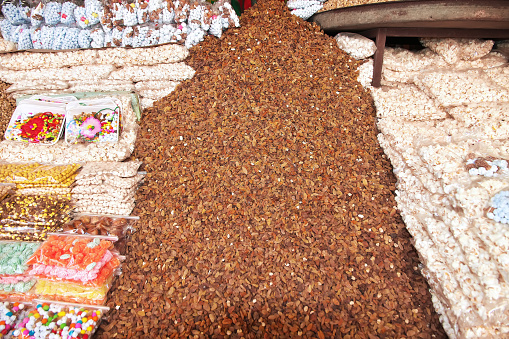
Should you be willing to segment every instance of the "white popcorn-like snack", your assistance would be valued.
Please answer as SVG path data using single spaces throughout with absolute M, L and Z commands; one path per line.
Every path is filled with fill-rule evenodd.
M 99 80 L 94 82 L 86 81 L 69 81 L 69 92 L 86 92 L 125 91 L 134 91 L 134 85 L 132 82 L 119 80 L 120 81 L 110 80 Z
M 494 44 L 493 40 L 487 40 L 483 41 L 478 39 L 459 39 L 447 38 L 443 39 L 431 38 L 420 39 L 423 46 L 424 46 L 429 48 L 444 58 L 445 61 L 450 64 L 454 64 L 460 60 L 474 60 L 479 59 L 488 54 L 491 50 Z
M 341 32 L 336 35 L 335 39 L 338 45 L 338 47 L 350 55 L 354 58 L 358 60 L 365 59 L 373 55 L 376 51 L 376 46 L 374 42 L 370 39 L 363 36 L 355 33 Z
M 509 90 L 509 66 L 505 65 L 505 66 L 488 69 L 484 70 L 484 73 L 494 82 L 500 86 L 505 88 L 505 89 Z
M 131 95 L 112 95 L 110 96 L 121 101 L 122 123 L 123 129 L 119 137 L 118 142 L 113 142 L 82 144 L 76 144 L 68 145 L 64 140 L 60 140 L 54 145 L 47 147 L 40 145 L 13 142 L 5 140 L 0 142 L 0 160 L 13 163 L 20 162 L 32 162 L 62 164 L 78 163 L 90 161 L 122 161 L 129 157 L 133 151 L 137 133 L 139 127 L 136 120 L 136 114 L 132 108 L 131 101 Z
M 306 7 L 300 8 L 295 9 L 291 10 L 291 13 L 305 20 L 309 19 L 310 17 L 321 9 L 323 8 L 323 4 L 315 4 Z
M 78 199 L 81 197 L 79 194 L 85 195 L 105 194 L 119 198 L 119 200 L 124 201 L 133 197 L 136 193 L 137 187 L 133 187 L 128 189 L 120 188 L 104 184 L 100 184 L 98 185 L 77 185 L 72 188 L 72 194 L 76 194 L 72 199 Z
M 25 81 L 18 81 L 12 84 L 5 92 L 10 93 L 19 91 L 34 90 L 42 91 L 51 90 L 60 90 L 69 88 L 69 83 L 64 81 L 59 81 L 57 80 L 49 82 L 45 80 L 27 80 Z
M 128 177 L 132 177 L 136 175 L 139 167 L 141 166 L 141 161 L 128 161 L 124 162 L 88 162 L 82 166 L 81 170 L 80 170 L 75 179 L 78 180 L 92 176 L 96 176 L 102 174 L 109 173 L 123 178 Z
M 45 53 L 21 52 L 6 54 L 0 54 L 0 65 L 4 68 L 18 71 L 45 68 L 57 68 L 91 64 L 97 57 L 97 50 L 80 50 L 78 51 L 72 51 Z
M 192 78 L 195 72 L 191 67 L 181 62 L 182 63 L 166 64 L 161 64 L 153 66 L 127 66 L 112 72 L 109 76 L 110 79 L 119 80 L 130 80 L 135 82 L 153 80 L 160 80 L 181 81 Z
M 37 80 L 60 81 L 69 81 L 73 80 L 76 81 L 84 79 L 94 80 L 99 79 L 107 79 L 114 70 L 116 68 L 112 65 L 82 65 L 68 68 L 44 68 L 22 71 L 0 70 L 0 79 L 5 82 L 10 83 L 14 83 L 20 80 Z
M 363 87 L 367 88 L 371 88 L 371 86 L 373 75 L 373 69 L 374 65 L 372 59 L 368 59 L 368 60 L 358 67 L 359 75 L 357 79 L 358 83 L 359 81 Z
M 386 117 L 401 117 L 408 120 L 425 120 L 442 119 L 446 117 L 446 113 L 435 105 L 434 101 L 416 87 L 412 85 L 403 86 L 376 88 L 371 91 L 375 100 L 375 105 L 377 109 L 377 116 L 381 118 Z
M 396 202 L 424 265 L 423 274 L 432 288 L 433 302 L 446 332 L 452 338 L 506 337 L 509 332 L 509 232 L 507 225 L 488 218 L 493 197 L 501 191 L 508 189 L 509 127 L 507 119 L 509 104 L 506 88 L 507 80 L 504 76 L 506 59 L 498 53 L 490 53 L 486 44 L 470 44 L 466 50 L 453 50 L 458 60 L 453 66 L 444 66 L 445 60 L 428 49 L 418 52 L 389 49 L 389 63 L 384 66 L 383 85 L 392 84 L 371 91 L 377 108 L 380 144 L 391 161 L 397 178 Z M 426 105 L 419 101 L 423 93 L 445 114 L 436 119 L 421 112 Z M 403 114 L 402 101 L 409 107 L 414 102 L 419 103 Z M 485 48 L 480 55 L 472 56 L 472 50 Z M 423 121 L 408 121 L 412 113 Z M 412 83 L 419 87 L 419 92 Z
M 172 87 L 168 87 L 167 89 L 151 90 L 140 90 L 138 91 L 139 95 L 145 98 L 151 99 L 154 100 L 158 100 L 168 95 L 172 92 L 174 91 L 176 86 Z
M 460 71 L 438 72 L 422 73 L 414 79 L 417 86 L 426 93 L 437 100 L 438 103 L 443 106 L 455 106 L 479 102 L 505 101 L 509 101 L 509 92 L 503 88 L 496 85 L 479 70 L 470 70 L 468 71 Z

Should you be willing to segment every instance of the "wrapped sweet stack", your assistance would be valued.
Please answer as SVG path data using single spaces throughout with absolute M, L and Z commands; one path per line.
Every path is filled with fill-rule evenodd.
M 132 49 L 116 48 L 112 49 L 65 51 L 50 53 L 36 53 L 24 52 L 0 54 L 0 62 L 2 66 L 0 73 L 0 80 L 13 85 L 6 90 L 16 98 L 32 94 L 57 94 L 81 92 L 98 92 L 119 91 L 136 92 L 140 97 L 141 107 L 151 107 L 153 102 L 171 93 L 180 82 L 193 77 L 195 71 L 183 62 L 189 54 L 187 48 L 180 45 L 170 44 L 160 46 Z
M 219 37 L 226 28 L 239 26 L 239 18 L 228 1 L 221 0 L 211 4 L 201 0 L 192 1 L 186 0 L 135 0 L 109 1 L 89 0 L 81 1 L 70 0 L 64 1 L 44 1 L 35 6 L 16 5 L 9 2 L 3 5 L 2 9 L 5 19 L 0 21 L 0 28 L 3 38 L 17 44 L 19 50 L 32 49 L 60 50 L 84 48 L 121 47 L 144 47 L 167 43 L 180 43 L 189 48 L 202 41 L 207 34 Z
M 509 118 L 509 68 L 506 57 L 492 49 L 493 41 L 445 39 L 423 39 L 424 50 L 415 52 L 402 49 L 386 49 L 383 74 L 383 87 L 371 88 L 377 110 L 380 143 L 391 160 L 398 180 L 396 200 L 408 230 L 412 235 L 423 264 L 422 270 L 432 289 L 433 303 L 450 338 L 508 337 L 509 333 L 509 235 L 508 230 L 509 182 L 508 178 L 509 142 L 509 131 L 507 122 Z
M 36 279 L 28 274 L 28 266 L 26 262 L 34 253 L 39 247 L 41 243 L 31 242 L 3 241 L 0 244 L 0 299 L 21 300 L 32 300 L 35 296 L 32 289 L 36 282 Z
M 138 173 L 138 169 L 142 162 L 130 161 L 121 163 L 111 162 L 90 162 L 85 164 L 81 172 L 77 175 L 75 185 L 72 190 L 72 199 L 78 213 L 84 213 L 109 214 L 118 215 L 129 215 L 132 211 L 134 207 L 135 193 L 145 174 Z
M 117 241 L 117 237 L 107 237 L 83 235 L 57 234 L 51 234 L 27 262 L 30 266 L 29 275 L 38 278 L 34 291 L 38 296 L 52 300 L 56 300 L 86 304 L 103 304 L 106 300 L 106 296 L 120 264 L 119 255 L 114 249 L 113 242 Z

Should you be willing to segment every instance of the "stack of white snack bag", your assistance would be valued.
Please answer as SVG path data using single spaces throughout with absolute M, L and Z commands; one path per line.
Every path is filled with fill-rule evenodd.
M 292 14 L 297 16 L 305 20 L 309 18 L 317 12 L 322 9 L 324 4 L 326 0 L 289 0 L 287 3 L 288 8 L 290 9 Z
M 139 94 L 141 106 L 145 108 L 152 106 L 153 102 L 171 93 L 181 81 L 192 78 L 195 72 L 192 68 L 183 62 L 189 54 L 188 49 L 181 45 L 171 44 L 151 47 L 127 49 L 119 48 L 93 50 L 63 51 L 48 53 L 39 53 L 23 52 L 0 54 L 0 80 L 13 85 L 7 91 L 12 94 L 15 98 L 32 94 L 56 94 L 82 92 L 131 91 Z
M 381 88 L 372 88 L 369 83 L 372 64 L 366 63 L 361 67 L 359 80 L 371 90 L 377 110 L 380 143 L 392 163 L 398 182 L 396 191 L 398 206 L 423 263 L 422 271 L 431 286 L 432 300 L 449 338 L 494 338 L 509 337 L 509 95 L 509 67 L 505 56 L 493 49 L 493 41 L 454 39 L 421 39 L 424 49 L 417 52 L 396 48 L 386 48 Z
M 137 172 L 142 162 L 136 161 L 128 161 L 126 162 L 90 162 L 86 163 L 76 177 L 76 181 L 72 191 L 72 201 L 78 213 L 84 213 L 122 215 L 130 215 L 135 205 L 135 193 L 144 176 L 144 172 Z

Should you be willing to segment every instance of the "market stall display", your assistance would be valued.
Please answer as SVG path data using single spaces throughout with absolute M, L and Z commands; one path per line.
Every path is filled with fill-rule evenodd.
M 490 76 L 503 75 L 507 67 L 507 59 L 501 54 L 491 50 L 493 41 L 457 39 L 423 39 L 423 45 L 429 48 L 419 52 L 413 52 L 400 49 L 388 49 L 383 72 L 383 88 L 372 90 L 379 119 L 378 125 L 382 133 L 377 137 L 391 161 L 398 179 L 396 199 L 407 227 L 414 239 L 414 245 L 422 258 L 424 274 L 432 288 L 433 302 L 449 338 L 470 338 L 506 336 L 509 331 L 509 311 L 506 307 L 509 294 L 509 267 L 507 263 L 507 254 L 504 207 L 507 202 L 505 190 L 507 186 L 507 120 L 509 109 L 509 87 L 491 80 Z

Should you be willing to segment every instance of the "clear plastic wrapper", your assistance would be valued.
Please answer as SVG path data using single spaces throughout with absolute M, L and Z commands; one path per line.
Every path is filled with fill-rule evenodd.
M 125 12 L 124 10 L 124 6 L 121 1 L 117 3 L 113 3 L 110 7 L 112 15 L 112 23 L 111 30 L 113 27 L 113 25 L 124 25 L 124 21 L 123 17 Z M 105 29 L 105 32 L 108 32 L 110 30 Z M 135 10 L 134 13 L 136 13 Z
M 2 13 L 7 20 L 13 25 L 20 25 L 24 23 L 25 19 L 18 7 L 15 3 L 11 2 L 5 2 L 2 6 Z
M 166 24 L 161 26 L 160 31 L 159 43 L 163 44 L 166 43 L 174 42 L 178 41 L 174 38 L 177 29 L 175 24 Z
M 112 47 L 120 47 L 122 46 L 122 42 L 123 36 L 124 27 L 120 26 L 115 26 L 112 31 L 111 33 L 112 43 Z
M 138 24 L 144 24 L 149 22 L 149 1 L 145 0 L 136 0 L 136 10 L 137 14 Z
M 0 204 L 0 208 L 2 219 L 3 229 L 9 231 L 16 231 L 25 228 L 22 226 L 28 226 L 31 228 L 40 227 L 38 228 L 55 227 L 60 226 L 70 220 L 70 215 L 73 208 L 70 203 L 70 197 L 56 196 L 25 196 L 13 195 L 3 200 Z
M 6 19 L 0 19 L 0 30 L 2 34 L 2 36 L 5 40 L 9 40 L 10 42 L 11 32 L 13 28 L 12 24 Z
M 67 196 L 71 194 L 71 188 L 69 187 L 47 187 L 41 186 L 43 187 L 24 188 L 16 190 L 16 194 L 19 195 L 42 195 L 63 196 Z
M 71 27 L 67 29 L 67 33 L 66 33 L 64 42 L 62 43 L 61 48 L 62 50 L 79 48 L 78 37 L 79 39 L 79 34 L 80 30 L 79 29 L 74 27 Z
M 89 20 L 86 15 L 86 11 L 85 7 L 81 6 L 77 6 L 74 11 L 74 15 L 76 23 L 77 26 L 82 29 L 89 28 L 91 25 Z
M 126 26 L 128 27 L 125 27 L 122 33 L 122 47 L 132 47 L 133 43 L 134 31 L 133 27 Z
M 42 49 L 52 49 L 53 42 L 54 36 L 54 27 L 52 26 L 43 25 L 41 28 L 40 38 L 42 46 Z
M 193 29 L 190 29 L 187 34 L 184 46 L 189 49 L 204 40 L 206 33 L 201 27 L 202 26 L 198 26 Z
M 62 46 L 65 40 L 66 35 L 67 33 L 68 27 L 61 25 L 59 25 L 54 28 L 53 33 L 53 44 L 51 49 L 55 50 L 59 50 L 62 49 Z
M 11 225 L 13 226 L 8 225 L 0 224 L 0 240 L 14 241 L 33 242 L 41 242 L 46 240 L 48 233 L 57 232 L 61 230 L 61 226 L 55 227 L 49 227 L 39 228 L 27 226 Z M 72 218 L 69 216 L 69 221 Z
M 90 36 L 92 40 L 91 43 L 91 47 L 94 48 L 103 48 L 105 45 L 105 34 L 103 30 L 104 29 L 98 28 L 96 27 L 91 30 Z
M 4 299 L 6 297 L 11 298 L 15 298 L 26 293 L 30 300 L 31 299 L 36 296 L 33 292 L 33 288 L 37 280 L 33 277 L 22 275 L 19 276 L 5 277 L 0 278 L 0 299 Z
M 42 33 L 42 31 L 40 27 L 33 27 L 30 29 L 30 33 L 32 41 L 33 49 L 41 49 L 43 48 L 41 35 Z
M 8 196 L 8 195 L 13 193 L 13 189 L 15 188 L 15 185 L 7 184 L 0 184 L 0 201 L 1 201 Z
M 86 29 L 85 30 L 81 30 L 78 37 L 78 43 L 80 48 L 90 48 L 92 40 L 90 30 Z
M 73 1 L 66 1 L 62 4 L 61 13 L 61 23 L 68 26 L 75 24 L 75 22 L 74 11 L 77 6 Z
M 109 237 L 85 235 L 55 234 L 48 235 L 46 240 L 27 262 L 28 265 L 32 265 L 28 274 L 39 277 L 44 276 L 69 280 L 79 281 L 86 283 L 99 277 L 101 269 L 110 261 L 114 258 L 115 254 L 109 251 L 113 249 L 113 242 L 117 241 L 118 237 Z
M 96 142 L 117 142 L 120 134 L 120 103 L 112 98 L 105 98 L 101 99 L 82 100 L 67 104 L 67 119 L 65 131 L 65 141 L 70 144 Z
M 28 25 L 24 24 L 23 25 L 13 26 L 11 33 L 10 39 L 12 42 L 19 43 L 20 36 L 24 30 L 29 30 L 29 29 Z
M 175 14 L 175 18 L 174 19 L 176 23 L 183 23 L 187 21 L 189 13 L 190 8 L 190 4 L 188 0 L 175 0 L 174 2 L 173 0 Z
M 26 272 L 28 268 L 26 262 L 35 252 L 40 247 L 40 243 L 34 242 L 3 241 L 0 241 L 0 277 L 15 275 L 20 275 Z M 15 283 L 19 281 L 19 279 L 12 280 L 0 279 L 0 283 L 4 284 L 9 283 Z
M 26 167 L 17 171 L 10 176 L 3 179 L 7 182 L 17 184 L 26 184 L 24 185 L 32 184 L 35 186 L 45 186 L 49 184 L 66 184 L 70 178 L 75 178 L 75 174 L 81 166 L 80 164 L 71 164 L 69 165 L 43 165 Z
M 75 302 L 90 305 L 103 305 L 106 301 L 106 296 L 111 286 L 111 282 L 113 279 L 113 275 L 107 282 L 100 286 L 85 286 L 79 283 L 66 282 L 62 281 L 55 281 L 44 279 L 38 279 L 35 285 L 34 293 L 42 298 L 67 302 Z
M 31 31 L 28 25 L 23 25 L 20 32 L 19 33 L 17 44 L 18 44 L 18 50 L 22 50 L 31 49 L 33 48 L 32 38 L 31 35 Z
M 44 5 L 41 1 L 36 8 L 35 8 L 31 11 L 30 22 L 32 28 L 36 28 L 43 24 L 44 20 Z
M 100 20 L 101 26 L 104 31 L 111 31 L 113 27 L 113 16 L 112 9 L 114 5 L 115 4 L 104 4 L 102 13 L 100 16 Z
M 75 234 L 87 234 L 94 235 L 115 236 L 120 239 L 123 238 L 134 230 L 134 225 L 139 219 L 139 217 L 131 216 L 108 216 L 89 214 L 82 214 L 77 216 L 74 220 L 68 223 L 63 226 L 63 232 Z
M 14 338 L 19 339 L 29 339 L 37 332 L 41 338 L 49 338 L 52 332 L 59 338 L 87 338 L 92 337 L 105 313 L 109 311 L 109 307 L 87 305 L 81 304 L 37 299 L 33 301 L 33 307 L 23 320 L 19 324 L 12 333 Z
M 164 24 L 174 24 L 175 22 L 175 12 L 174 5 L 172 0 L 166 0 L 166 4 L 163 5 L 162 18 L 163 25 Z
M 110 32 L 105 32 L 104 35 L 104 47 L 112 47 L 112 33 Z
M 103 6 L 99 0 L 86 0 L 84 1 L 85 5 L 85 14 L 90 26 L 92 26 L 100 23 L 100 15 L 103 11 Z
M 18 8 L 23 21 L 23 23 L 28 24 L 30 23 L 31 9 L 29 4 L 25 1 L 19 1 Z
M 166 1 L 164 0 L 149 0 L 148 5 L 149 21 L 157 25 L 163 24 L 163 8 L 166 7 Z
M 35 163 L 22 164 L 8 163 L 0 163 L 0 181 L 5 181 L 6 178 L 11 177 L 14 173 L 22 170 L 26 170 L 29 168 L 34 168 L 39 166 L 39 164 Z
M 45 4 L 44 13 L 45 14 L 43 14 L 46 25 L 55 25 L 59 23 L 60 23 L 61 17 L 62 4 L 60 2 L 54 1 L 50 1 Z
M 57 142 L 63 130 L 63 125 L 66 113 L 65 104 L 52 102 L 45 102 L 30 98 L 21 101 L 15 109 L 5 133 L 5 140 L 18 141 L 51 145 Z
M 131 177 L 135 176 L 138 172 L 139 168 L 143 162 L 134 160 L 133 161 L 117 162 L 88 162 L 84 164 L 81 170 L 77 175 L 76 180 L 78 180 L 102 174 L 111 174 L 116 175 L 120 177 Z
M 124 26 L 131 27 L 138 25 L 138 16 L 137 5 L 135 0 L 130 0 L 132 1 L 124 2 L 122 5 L 122 15 Z
M 31 306 L 29 303 L 26 303 L 22 300 L 18 300 L 10 298 L 9 299 L 7 295 L 3 295 L 7 298 L 1 298 L 6 301 L 0 302 L 0 320 L 4 326 L 1 332 L 3 338 L 10 338 L 15 328 L 21 321 L 24 318 Z
M 358 60 L 365 59 L 373 55 L 376 51 L 376 46 L 374 42 L 370 39 L 363 36 L 359 34 L 346 32 L 341 32 L 336 35 L 335 39 L 338 45 L 338 47 L 353 57 Z

